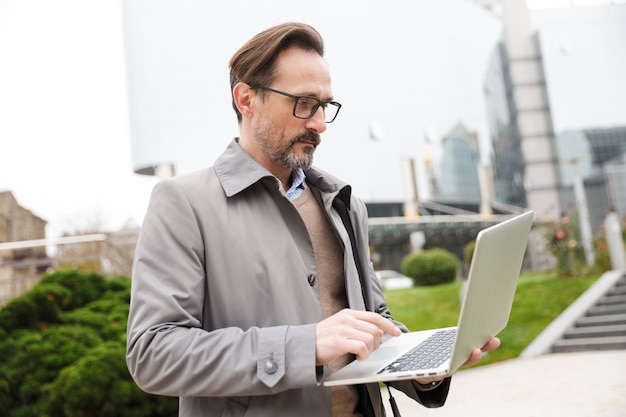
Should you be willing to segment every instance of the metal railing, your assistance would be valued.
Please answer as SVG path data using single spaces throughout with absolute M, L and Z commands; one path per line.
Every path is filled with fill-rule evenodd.
M 93 234 L 45 239 L 41 239 L 0 243 L 0 308 L 10 300 L 26 292 L 36 284 L 46 272 L 63 267 L 80 267 L 89 264 L 91 269 L 109 276 L 124 275 L 130 275 L 132 264 L 133 255 L 114 242 L 112 235 L 99 233 Z

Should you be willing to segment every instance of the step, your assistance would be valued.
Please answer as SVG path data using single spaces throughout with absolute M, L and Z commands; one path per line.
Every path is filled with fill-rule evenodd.
M 603 315 L 622 314 L 626 314 L 626 305 L 596 305 L 587 310 L 587 315 L 592 316 Z
M 614 337 L 598 338 L 574 339 L 565 339 L 557 340 L 552 346 L 551 350 L 553 353 L 572 352 L 611 350 L 626 349 L 626 336 L 618 336 Z
M 607 292 L 608 295 L 622 295 L 626 294 L 626 285 L 619 285 L 614 287 Z
M 626 314 L 612 314 L 607 315 L 585 316 L 578 319 L 575 324 L 576 327 L 582 327 L 600 325 L 615 325 L 626 324 Z
M 598 300 L 598 304 L 611 305 L 625 304 L 626 306 L 626 292 L 623 294 L 612 294 L 606 295 L 601 298 Z
M 592 326 L 586 327 L 572 328 L 566 331 L 563 337 L 567 339 L 581 338 L 598 337 L 605 337 L 622 336 L 626 337 L 626 325 L 603 325 L 601 326 Z

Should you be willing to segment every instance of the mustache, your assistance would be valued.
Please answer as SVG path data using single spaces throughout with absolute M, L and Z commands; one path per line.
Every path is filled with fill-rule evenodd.
M 306 132 L 306 133 L 299 135 L 295 137 L 291 140 L 291 145 L 295 144 L 297 142 L 307 142 L 311 143 L 316 147 L 320 144 L 321 140 L 320 135 L 312 132 Z

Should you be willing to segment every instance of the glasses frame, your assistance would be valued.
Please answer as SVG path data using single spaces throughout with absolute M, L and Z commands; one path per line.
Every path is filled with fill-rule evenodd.
M 297 118 L 304 120 L 312 118 L 316 113 L 319 108 L 322 107 L 325 116 L 325 109 L 329 104 L 337 107 L 337 111 L 332 119 L 328 121 L 324 117 L 325 123 L 332 123 L 336 118 L 341 108 L 341 104 L 333 100 L 321 100 L 315 97 L 304 95 L 295 95 L 291 94 L 278 90 L 269 87 L 258 85 L 250 85 L 251 88 L 256 89 L 264 90 L 279 94 L 288 97 L 292 98 L 294 101 L 294 105 L 292 111 L 292 115 Z M 311 112 L 307 117 L 301 117 L 296 114 L 298 103 L 300 99 L 314 100 L 317 103 L 312 107 Z

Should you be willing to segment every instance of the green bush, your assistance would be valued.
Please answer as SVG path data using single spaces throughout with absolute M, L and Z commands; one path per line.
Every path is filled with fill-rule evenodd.
M 101 297 L 108 288 L 106 279 L 103 275 L 96 273 L 87 273 L 72 269 L 73 270 L 65 270 L 46 275 L 41 279 L 40 284 L 58 284 L 63 286 L 70 290 L 72 296 L 70 301 L 67 306 L 68 309 L 80 307 Z
M 582 241 L 579 224 L 578 214 L 574 213 L 571 217 L 563 213 L 559 222 L 552 222 L 546 225 L 547 248 L 556 259 L 556 275 L 569 278 L 583 276 L 589 273 L 588 269 L 585 263 L 585 254 Z
M 594 255 L 594 265 L 587 265 L 586 260 L 585 251 L 582 242 L 579 217 L 578 213 L 575 212 L 570 216 L 563 213 L 559 221 L 545 224 L 547 243 L 547 248 L 555 258 L 556 262 L 556 275 L 567 278 L 574 277 L 582 277 L 592 275 L 599 274 L 612 269 L 609 250 L 602 226 L 599 235 L 594 237 L 592 243 L 592 248 Z M 622 223 L 622 232 L 626 237 L 626 223 Z
M 604 235 L 599 236 L 601 237 L 595 239 L 594 243 L 595 251 L 595 268 L 597 273 L 602 273 L 607 271 L 612 270 L 612 266 L 608 244 L 606 243 Z
M 17 331 L 8 341 L 12 344 L 7 349 L 13 348 L 12 354 L 7 357 L 5 372 L 7 380 L 17 393 L 17 402 L 23 404 L 35 404 L 42 397 L 42 387 L 51 382 L 57 377 L 59 370 L 71 364 L 82 357 L 92 348 L 102 343 L 102 339 L 91 329 L 79 326 L 54 326 L 42 331 L 32 330 Z
M 418 253 L 408 254 L 403 260 L 401 266 L 403 274 L 413 279 L 416 285 L 423 286 L 437 285 L 452 282 L 455 280 L 458 270 L 458 259 L 453 253 L 441 248 L 434 248 Z
M 138 390 L 132 381 L 127 378 L 128 373 L 124 356 L 124 346 L 114 342 L 107 342 L 92 349 L 84 356 L 62 370 L 59 375 L 46 391 L 46 397 L 42 405 L 41 416 L 47 416 L 88 417 L 92 416 L 109 417 L 116 417 L 120 415 L 120 410 L 124 410 L 124 416 L 146 417 L 155 415 L 156 403 L 147 404 L 141 400 L 146 395 Z
M 110 280 L 99 274 L 71 270 L 57 272 L 47 275 L 28 292 L 10 302 L 0 310 L 0 416 L 23 417 L 103 417 L 108 416 L 131 417 L 163 417 L 176 415 L 177 398 L 150 395 L 140 390 L 130 376 L 125 363 L 126 324 L 129 306 L 130 278 L 118 277 Z
M 39 316 L 37 312 L 37 307 L 32 297 L 23 296 L 10 300 L 0 311 L 0 327 L 7 333 L 20 328 L 35 328 L 39 322 Z
M 463 251 L 463 264 L 467 272 L 468 271 L 469 271 L 475 248 L 476 244 L 476 240 L 473 240 L 466 244 Z
M 130 282 L 129 278 L 119 277 L 108 281 L 101 275 L 94 273 L 85 273 L 75 270 L 68 270 L 45 275 L 38 284 L 29 291 L 21 296 L 10 301 L 0 312 L 0 328 L 6 332 L 10 332 L 17 329 L 40 329 L 59 322 L 80 324 L 86 320 L 92 322 L 87 325 L 98 328 L 107 327 L 112 324 L 125 330 L 125 323 L 127 319 L 130 294 Z M 83 305 L 88 310 L 98 313 L 102 312 L 98 326 L 91 326 L 97 322 L 92 318 L 78 318 L 87 314 L 82 309 Z M 108 320 L 107 315 L 114 315 L 113 320 Z M 67 312 L 61 319 L 62 312 Z M 119 328 L 113 330 L 119 333 Z
M 7 332 L 21 328 L 39 328 L 54 323 L 60 322 L 60 311 L 66 309 L 71 297 L 71 292 L 63 286 L 56 283 L 41 283 L 22 296 L 10 301 L 5 308 L 0 311 L 0 326 Z

